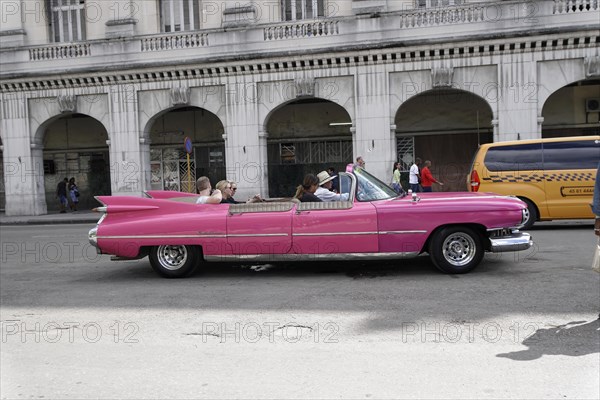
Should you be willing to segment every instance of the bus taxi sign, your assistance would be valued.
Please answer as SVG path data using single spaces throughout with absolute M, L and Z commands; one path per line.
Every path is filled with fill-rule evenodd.
M 189 137 L 185 137 L 184 142 L 185 151 L 189 154 L 191 154 L 193 150 L 192 141 Z

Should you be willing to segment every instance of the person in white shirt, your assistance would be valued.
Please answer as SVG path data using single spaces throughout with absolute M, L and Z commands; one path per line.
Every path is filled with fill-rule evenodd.
M 319 180 L 319 186 L 314 194 L 324 202 L 329 201 L 347 201 L 349 197 L 349 193 L 338 194 L 332 191 L 331 192 L 333 182 L 332 182 L 335 176 L 330 176 L 327 171 L 322 171 L 316 176 Z
M 209 178 L 205 176 L 201 176 L 197 181 L 196 185 L 200 196 L 195 203 L 200 204 L 217 204 L 221 203 L 222 198 L 222 194 L 220 190 L 216 188 L 211 194 L 212 187 Z
M 421 159 L 417 157 L 415 161 L 410 168 L 409 175 L 409 181 L 410 189 L 411 189 L 413 193 L 419 192 L 420 191 L 419 187 L 420 175 L 419 166 L 421 163 Z

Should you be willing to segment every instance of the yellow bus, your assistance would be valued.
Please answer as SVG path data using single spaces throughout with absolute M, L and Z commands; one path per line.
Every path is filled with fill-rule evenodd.
M 597 169 L 600 162 L 600 135 L 499 142 L 481 145 L 474 158 L 470 175 L 466 178 L 469 191 L 492 192 L 504 195 L 515 195 L 528 204 L 529 216 L 524 228 L 529 228 L 537 221 L 544 221 L 558 219 L 581 219 L 594 218 L 590 206 L 592 199 Z

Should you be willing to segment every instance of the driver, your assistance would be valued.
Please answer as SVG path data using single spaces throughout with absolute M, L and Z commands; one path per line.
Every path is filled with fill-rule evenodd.
M 347 201 L 349 198 L 349 193 L 337 194 L 331 190 L 333 185 L 333 179 L 337 176 L 330 176 L 327 171 L 322 171 L 316 176 L 319 180 L 319 186 L 316 191 L 315 194 L 318 198 L 325 202 L 332 201 Z

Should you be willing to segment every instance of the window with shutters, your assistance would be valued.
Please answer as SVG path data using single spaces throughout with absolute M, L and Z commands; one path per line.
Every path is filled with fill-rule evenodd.
M 284 21 L 291 21 L 309 19 L 316 19 L 325 15 L 325 0 L 282 0 L 282 13 Z
M 160 0 L 160 7 L 161 29 L 162 32 L 169 32 L 190 31 L 200 29 L 200 17 L 201 13 L 200 6 L 200 0 Z
M 82 41 L 86 39 L 85 12 L 85 0 L 47 0 L 47 6 L 50 11 L 50 19 L 51 37 L 54 42 L 67 42 Z

